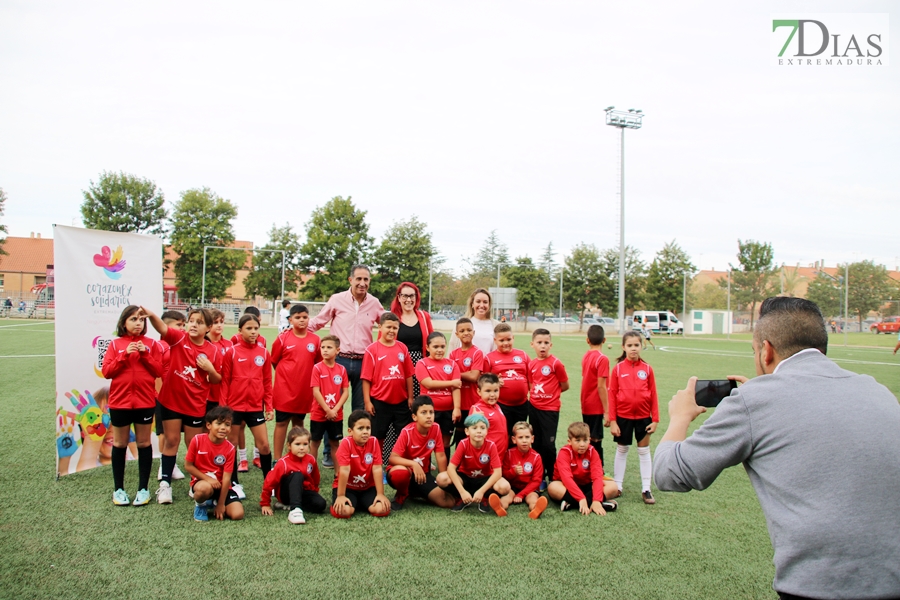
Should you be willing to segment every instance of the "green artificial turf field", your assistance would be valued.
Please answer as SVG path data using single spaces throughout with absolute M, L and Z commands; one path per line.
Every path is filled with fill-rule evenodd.
M 771 548 L 760 508 L 742 468 L 727 469 L 708 491 L 679 494 L 656 492 L 656 506 L 641 503 L 637 455 L 631 452 L 620 510 L 605 517 L 561 513 L 552 505 L 538 521 L 528 520 L 526 508 L 514 508 L 504 520 L 470 509 L 458 514 L 410 502 L 406 509 L 382 520 L 360 515 L 346 522 L 312 514 L 305 526 L 290 526 L 285 512 L 262 518 L 257 501 L 263 479 L 258 468 L 241 477 L 248 495 L 244 522 L 194 523 L 187 480 L 173 483 L 175 503 L 169 506 L 116 507 L 111 503 L 112 482 L 109 466 L 55 479 L 53 323 L 7 321 L 0 321 L 0 383 L 3 420 L 0 441 L 0 598 L 54 597 L 201 598 L 234 597 L 273 598 L 459 598 L 479 596 L 518 598 L 773 598 Z M 651 446 L 660 440 L 668 421 L 666 402 L 693 374 L 705 378 L 754 374 L 748 335 L 726 339 L 654 337 L 659 350 L 643 353 L 656 372 L 662 422 Z M 830 355 L 845 368 L 872 375 L 896 394 L 900 388 L 900 359 L 891 355 L 894 337 L 855 334 L 845 349 L 842 335 L 832 336 Z M 558 446 L 564 443 L 566 425 L 579 417 L 580 362 L 586 346 L 582 335 L 554 336 L 554 352 L 568 368 L 573 388 L 564 395 Z M 128 462 L 125 489 L 135 494 L 137 463 Z M 323 495 L 330 499 L 331 470 L 323 469 Z M 529 351 L 530 335 L 517 335 L 516 346 Z M 615 446 L 607 436 L 603 449 L 610 460 Z M 614 362 L 620 346 L 605 351 Z M 262 330 L 272 340 L 275 330 Z

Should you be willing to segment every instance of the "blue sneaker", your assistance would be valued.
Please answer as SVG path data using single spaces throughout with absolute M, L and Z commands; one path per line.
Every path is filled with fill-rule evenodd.
M 113 497 L 113 501 L 115 505 L 120 506 L 126 506 L 131 503 L 130 499 L 127 494 L 123 489 L 119 488 L 114 492 Z
M 386 472 L 387 471 L 383 472 L 383 485 L 386 486 L 388 485 L 388 481 Z
M 148 489 L 142 489 L 138 491 L 133 503 L 134 506 L 142 506 L 147 505 L 150 501 L 150 495 Z
M 547 480 L 542 480 L 540 485 L 539 488 L 539 492 L 543 492 L 547 490 L 548 485 L 546 481 Z
M 202 522 L 208 522 L 209 518 L 207 510 L 205 503 L 201 505 L 195 503 L 194 514 L 194 520 Z

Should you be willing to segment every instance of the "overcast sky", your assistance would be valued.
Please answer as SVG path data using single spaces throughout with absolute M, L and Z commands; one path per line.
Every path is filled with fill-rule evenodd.
M 625 132 L 626 239 L 649 262 L 666 241 L 676 240 L 702 269 L 723 269 L 736 260 L 737 238 L 772 242 L 778 264 L 872 260 L 892 268 L 900 265 L 900 61 L 882 66 L 780 67 L 773 65 L 771 19 L 778 14 L 803 19 L 826 13 L 883 13 L 890 16 L 890 37 L 900 41 L 898 4 L 890 2 L 643 2 L 385 2 L 4 2 L 0 3 L 0 183 L 9 198 L 3 220 L 12 236 L 52 235 L 52 224 L 79 225 L 82 191 L 105 170 L 129 172 L 156 182 L 171 205 L 185 189 L 207 186 L 237 205 L 236 236 L 262 246 L 272 225 L 289 222 L 301 232 L 313 209 L 336 195 L 349 196 L 366 215 L 376 240 L 396 220 L 415 214 L 427 224 L 449 266 L 460 268 L 495 228 L 514 256 L 538 256 L 550 240 L 562 255 L 578 242 L 617 247 L 619 130 L 604 124 L 604 107 L 643 109 L 644 128 Z M 837 34 L 837 18 L 826 20 Z

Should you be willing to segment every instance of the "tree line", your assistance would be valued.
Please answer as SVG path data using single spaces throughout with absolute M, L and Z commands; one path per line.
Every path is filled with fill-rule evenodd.
M 358 208 L 349 197 L 336 196 L 313 210 L 300 235 L 289 222 L 280 226 L 273 224 L 263 250 L 283 250 L 285 267 L 284 291 L 308 300 L 323 300 L 347 287 L 346 278 L 350 267 L 358 262 L 371 266 L 373 274 L 370 292 L 387 304 L 401 281 L 412 281 L 427 293 L 430 280 L 434 306 L 463 305 L 472 289 L 497 285 L 516 288 L 520 310 L 526 314 L 553 313 L 559 305 L 560 277 L 564 310 L 583 316 L 587 307 L 615 316 L 618 302 L 618 248 L 601 249 L 591 243 L 577 243 L 559 263 L 551 241 L 535 259 L 528 255 L 512 257 L 495 229 L 467 263 L 464 275 L 456 277 L 446 268 L 425 223 L 414 215 L 394 222 L 377 244 L 370 234 L 366 211 Z M 222 298 L 246 260 L 246 253 L 217 249 L 231 246 L 235 240 L 233 223 L 238 213 L 236 205 L 204 186 L 182 192 L 168 214 L 163 193 L 152 181 L 124 173 L 105 172 L 83 192 L 82 219 L 87 228 L 155 234 L 167 239 L 178 256 L 173 265 L 181 297 L 200 298 L 204 246 L 214 246 L 206 252 L 206 299 Z M 686 252 L 673 240 L 665 244 L 647 264 L 636 248 L 625 246 L 625 307 L 681 312 L 685 282 L 690 284 L 697 269 Z M 759 301 L 783 288 L 771 243 L 738 240 L 737 265 L 731 265 L 732 308 L 755 311 Z M 850 265 L 850 309 L 860 318 L 897 292 L 884 267 L 865 261 Z M 252 267 L 244 282 L 247 295 L 278 299 L 282 289 L 282 252 L 261 252 L 253 254 Z M 827 315 L 840 315 L 836 300 L 842 282 L 821 273 L 810 283 L 808 297 L 818 303 Z M 689 285 L 688 306 L 725 309 L 727 280 L 695 289 Z

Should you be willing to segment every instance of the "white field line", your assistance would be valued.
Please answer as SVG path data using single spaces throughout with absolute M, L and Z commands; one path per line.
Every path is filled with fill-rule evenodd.
M 12 328 L 19 327 L 31 327 L 43 325 L 52 325 L 55 323 L 51 321 L 45 322 L 35 322 L 16 324 L 4 325 L 0 325 L 0 329 Z
M 11 358 L 32 358 L 51 357 L 55 357 L 55 354 L 48 354 L 44 355 L 0 355 L 0 359 Z

